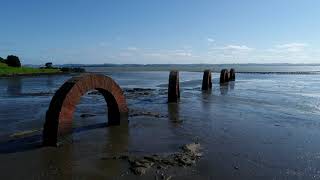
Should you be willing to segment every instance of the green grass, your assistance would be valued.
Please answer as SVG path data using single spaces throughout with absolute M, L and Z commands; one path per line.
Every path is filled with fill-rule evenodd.
M 3 63 L 0 63 L 0 76 L 6 75 L 23 74 L 32 74 L 49 73 L 55 73 L 62 72 L 58 69 L 42 69 L 27 67 L 10 67 Z

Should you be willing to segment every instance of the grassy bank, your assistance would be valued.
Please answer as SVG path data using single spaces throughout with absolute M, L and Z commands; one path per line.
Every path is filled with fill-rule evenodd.
M 3 63 L 0 63 L 0 76 L 4 76 L 19 75 L 23 75 L 40 74 L 46 74 L 55 73 L 59 73 L 62 72 L 58 69 L 42 69 L 27 67 L 10 67 Z

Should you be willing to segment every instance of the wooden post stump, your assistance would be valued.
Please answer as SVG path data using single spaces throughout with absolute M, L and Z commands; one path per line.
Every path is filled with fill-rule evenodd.
M 221 84 L 225 83 L 229 81 L 229 73 L 227 69 L 222 69 L 220 75 L 220 84 Z
M 170 103 L 174 103 L 178 102 L 179 98 L 180 98 L 180 94 L 179 79 L 179 72 L 177 71 L 171 71 L 169 76 L 168 93 L 168 102 Z
M 211 74 L 211 70 L 205 70 L 203 74 L 202 89 L 202 90 L 206 90 L 204 91 L 212 89 L 212 81 Z
M 235 71 L 232 67 L 232 69 L 230 69 L 230 81 L 235 81 Z

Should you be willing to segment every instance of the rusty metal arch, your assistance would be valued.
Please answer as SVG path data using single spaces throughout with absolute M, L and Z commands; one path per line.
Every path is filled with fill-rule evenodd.
M 46 120 L 44 125 L 43 134 L 43 145 L 50 146 L 56 146 L 58 139 L 58 137 L 69 133 L 72 128 L 72 124 L 73 114 L 77 104 L 79 103 L 81 96 L 82 96 L 89 91 L 94 90 L 98 90 L 104 97 L 107 103 L 108 111 L 108 125 L 119 125 L 123 121 L 128 121 L 128 109 L 125 97 L 122 90 L 116 82 L 111 78 L 103 75 L 93 74 L 86 74 L 80 76 L 74 77 L 65 82 L 56 92 L 51 101 L 48 109 L 46 115 Z

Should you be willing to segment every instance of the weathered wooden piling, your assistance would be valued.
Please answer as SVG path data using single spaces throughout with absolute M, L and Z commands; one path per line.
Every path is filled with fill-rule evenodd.
M 180 97 L 180 93 L 179 78 L 179 72 L 177 71 L 171 71 L 169 76 L 168 93 L 168 103 L 174 103 L 178 102 L 178 101 Z
M 208 90 L 212 89 L 212 83 L 211 70 L 205 70 L 203 74 L 202 89 L 203 90 L 205 91 Z
M 227 69 L 222 69 L 220 75 L 220 84 L 221 84 L 225 83 L 229 81 L 229 73 Z
M 72 128 L 72 124 L 73 114 L 77 104 L 79 103 L 81 96 L 90 91 L 95 89 L 99 91 L 104 97 L 107 103 L 108 113 L 108 125 L 118 125 L 121 123 L 128 123 L 128 110 L 126 100 L 122 90 L 119 86 L 115 81 L 109 77 L 103 75 L 91 74 L 87 74 L 80 76 L 71 78 L 62 85 L 56 92 L 51 101 L 48 109 L 46 115 L 46 120 L 44 125 L 43 134 L 43 145 L 48 146 L 56 146 L 59 137 L 67 134 L 71 132 Z
M 235 69 L 231 68 L 230 71 L 230 76 L 229 80 L 231 81 L 235 81 Z

